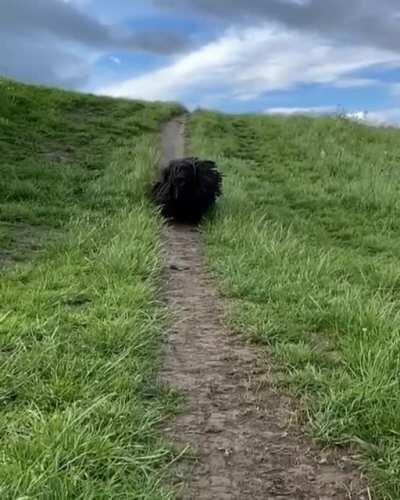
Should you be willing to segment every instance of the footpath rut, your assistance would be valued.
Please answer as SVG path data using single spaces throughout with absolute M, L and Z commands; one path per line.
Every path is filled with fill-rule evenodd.
M 228 330 L 223 321 L 223 303 L 210 276 L 204 267 L 200 251 L 199 236 L 195 228 L 181 225 L 168 225 L 165 230 L 167 266 L 166 298 L 173 320 L 166 348 L 164 366 L 161 375 L 161 382 L 182 393 L 185 399 L 183 413 L 176 418 L 164 432 L 179 448 L 191 447 L 195 460 L 183 460 L 175 469 L 178 498 L 198 500 L 259 499 L 327 500 L 332 499 L 370 499 L 370 495 L 363 487 L 359 472 L 349 456 L 320 452 L 291 421 L 293 414 L 291 401 L 274 390 L 268 371 L 268 360 L 264 352 L 248 345 Z M 163 162 L 184 156 L 184 117 L 170 121 L 164 128 L 162 136 Z

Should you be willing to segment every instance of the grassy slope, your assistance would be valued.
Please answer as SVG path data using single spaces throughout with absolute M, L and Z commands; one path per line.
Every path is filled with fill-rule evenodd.
M 0 278 L 0 493 L 1 499 L 28 498 L 54 499 L 163 498 L 168 496 L 159 485 L 160 470 L 170 459 L 170 452 L 157 438 L 153 427 L 165 414 L 172 401 L 153 384 L 164 313 L 156 300 L 160 264 L 159 221 L 144 196 L 156 158 L 155 141 L 160 123 L 179 110 L 175 106 L 105 99 L 25 86 L 0 79 L 0 260 L 4 263 Z
M 270 347 L 286 368 L 287 378 L 308 401 L 316 437 L 325 443 L 360 443 L 378 492 L 383 498 L 400 499 L 400 295 L 400 220 L 399 215 L 400 161 L 400 136 L 398 131 L 372 129 L 341 119 L 322 119 L 263 117 L 232 117 L 209 113 L 196 113 L 190 124 L 193 151 L 216 159 L 226 174 L 225 196 L 215 221 L 204 226 L 204 238 L 211 266 L 219 278 L 224 294 L 232 299 L 231 321 L 236 330 Z

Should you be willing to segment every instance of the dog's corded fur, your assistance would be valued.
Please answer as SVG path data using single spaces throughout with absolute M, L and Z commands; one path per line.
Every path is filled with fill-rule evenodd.
M 197 158 L 185 158 L 171 161 L 167 167 L 163 169 L 160 180 L 154 184 L 152 192 L 154 201 L 161 209 L 162 213 L 165 217 L 173 219 L 180 222 L 196 224 L 214 204 L 216 200 L 222 193 L 222 175 L 218 171 L 214 162 Z

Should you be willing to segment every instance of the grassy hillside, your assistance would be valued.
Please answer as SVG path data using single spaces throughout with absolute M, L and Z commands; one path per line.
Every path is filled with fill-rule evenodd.
M 355 443 L 360 446 L 377 491 L 382 498 L 397 500 L 400 496 L 400 277 L 400 220 L 399 216 L 400 162 L 400 133 L 395 130 L 371 129 L 343 119 L 326 118 L 232 117 L 210 113 L 195 113 L 190 124 L 192 152 L 215 158 L 226 174 L 224 199 L 215 220 L 204 227 L 204 240 L 210 264 L 218 277 L 223 294 L 232 299 L 231 321 L 235 330 L 270 348 L 286 369 L 286 379 L 305 399 L 316 437 L 323 443 L 347 444 Z
M 0 79 L 0 447 L 0 495 L 1 499 L 32 498 L 50 499 L 167 498 L 159 483 L 162 469 L 171 458 L 171 452 L 158 440 L 154 427 L 171 407 L 170 397 L 160 392 L 153 382 L 164 313 L 156 299 L 160 264 L 160 222 L 146 200 L 145 193 L 157 158 L 155 143 L 161 122 L 180 111 L 177 106 L 105 99 L 21 85 Z
M 179 109 L 174 105 L 107 99 L 18 84 L 0 78 L 0 264 L 20 259 L 31 251 L 36 249 L 40 239 L 57 235 L 55 229 L 62 228 L 71 217 L 80 216 L 84 213 L 101 212 L 118 202 L 121 207 L 128 192 L 121 193 L 121 200 L 116 200 L 106 192 L 96 197 L 87 187 L 104 174 L 115 153 L 124 148 L 132 148 L 139 138 L 154 136 L 162 122 Z M 31 226 L 36 227 L 33 235 Z

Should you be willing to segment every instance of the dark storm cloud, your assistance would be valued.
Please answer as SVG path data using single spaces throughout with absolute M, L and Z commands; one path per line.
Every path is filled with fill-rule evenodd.
M 30 83 L 41 83 L 56 86 L 61 85 L 66 88 L 78 88 L 84 85 L 88 80 L 90 76 L 90 67 L 84 59 L 76 55 L 66 52 L 61 48 L 49 44 L 45 46 L 39 43 L 35 43 L 31 41 L 28 43 L 16 37 L 8 37 L 1 33 L 0 38 L 1 53 L 0 54 L 0 75 Z
M 96 51 L 144 51 L 162 54 L 169 54 L 181 51 L 187 47 L 187 41 L 173 33 L 162 31 L 137 31 L 133 33 L 103 24 L 94 17 L 84 13 L 71 4 L 60 0 L 0 0 L 0 74 L 30 82 L 36 82 L 73 87 L 80 87 L 87 81 L 90 73 L 90 63 L 78 54 L 83 50 Z M 77 46 L 81 46 L 81 51 L 77 50 Z
M 206 15 L 217 16 L 225 23 L 238 23 L 262 21 L 274 21 L 282 23 L 290 28 L 303 30 L 343 40 L 357 42 L 365 45 L 394 50 L 400 50 L 400 7 L 397 0 L 382 0 L 378 2 L 374 0 L 306 0 L 302 1 L 288 0 L 161 0 L 153 0 L 157 6 L 163 7 L 187 9 L 191 8 Z
M 87 15 L 72 5 L 61 0 L 0 0 L 0 32 L 20 33 L 22 35 L 50 35 L 56 38 L 83 44 L 89 47 L 95 47 L 100 49 L 147 50 L 151 52 L 173 53 L 186 47 L 186 41 L 173 33 L 166 33 L 161 31 L 145 32 L 136 32 L 132 34 L 120 34 L 118 28 L 106 26 L 93 17 Z

